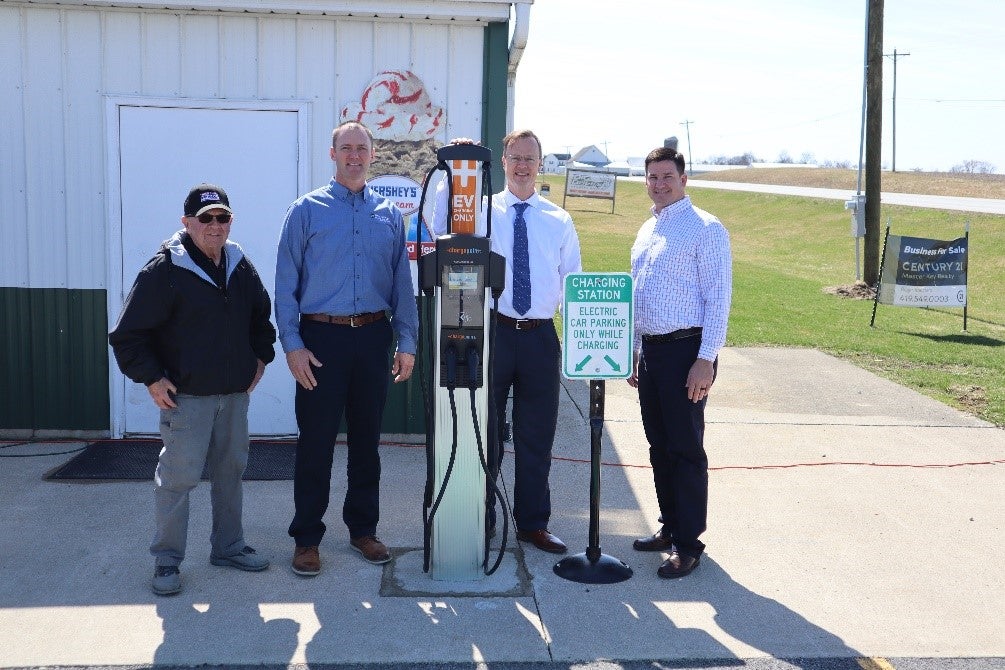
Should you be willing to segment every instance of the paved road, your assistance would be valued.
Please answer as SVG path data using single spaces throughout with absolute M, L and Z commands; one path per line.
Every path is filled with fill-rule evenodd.
M 882 192 L 882 200 L 883 204 L 900 205 L 933 209 L 1005 215 L 1005 199 L 989 199 Z M 703 179 L 689 179 L 687 186 L 691 187 L 779 194 L 839 200 L 846 201 L 854 197 L 854 191 L 847 190 L 744 183 L 707 180 Z

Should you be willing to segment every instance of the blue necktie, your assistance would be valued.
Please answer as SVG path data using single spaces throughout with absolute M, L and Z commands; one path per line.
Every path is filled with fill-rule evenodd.
M 512 300 L 515 311 L 522 316 L 531 308 L 531 288 L 529 262 L 529 250 L 527 230 L 527 226 L 524 216 L 524 212 L 529 205 L 521 202 L 514 204 L 516 215 L 514 221 L 513 266 L 513 296 Z

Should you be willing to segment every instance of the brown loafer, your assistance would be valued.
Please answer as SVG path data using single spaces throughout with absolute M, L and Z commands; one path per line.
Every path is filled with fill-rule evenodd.
M 350 539 L 350 546 L 361 554 L 366 561 L 373 564 L 383 564 L 390 561 L 391 557 L 387 547 L 375 536 L 362 536 L 364 537 Z
M 650 537 L 636 539 L 633 543 L 633 547 L 636 551 L 651 552 L 656 552 L 671 551 L 673 543 L 672 539 L 663 537 L 659 531 Z
M 670 579 L 682 577 L 688 575 L 698 566 L 700 557 L 679 554 L 675 550 L 662 564 L 657 571 L 658 577 Z
M 321 565 L 318 546 L 296 546 L 292 563 L 292 571 L 298 575 L 311 577 L 316 576 L 320 573 Z
M 562 540 L 545 529 L 530 531 L 517 531 L 517 540 L 531 543 L 537 548 L 543 551 L 556 554 L 563 554 L 567 552 L 567 547 Z

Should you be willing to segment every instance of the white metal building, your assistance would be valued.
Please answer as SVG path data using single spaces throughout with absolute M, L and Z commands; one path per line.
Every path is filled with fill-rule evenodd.
M 0 0 L 0 156 L 0 242 L 4 250 L 0 271 L 0 431 L 4 437 L 97 436 L 157 432 L 147 391 L 125 380 L 112 362 L 105 337 L 139 268 L 180 225 L 181 204 L 190 185 L 206 180 L 226 187 L 236 212 L 233 232 L 271 288 L 279 230 L 287 205 L 298 195 L 326 182 L 333 172 L 327 149 L 342 106 L 357 99 L 374 75 L 387 69 L 415 72 L 446 116 L 438 141 L 455 136 L 478 137 L 494 149 L 511 125 L 514 75 L 526 38 L 532 0 L 364 0 L 152 1 L 78 0 L 42 2 Z M 253 399 L 252 431 L 261 434 L 295 433 L 292 380 L 280 354 Z M 391 432 L 412 432 L 422 422 L 407 397 L 419 397 L 415 387 L 390 398 L 385 428 Z

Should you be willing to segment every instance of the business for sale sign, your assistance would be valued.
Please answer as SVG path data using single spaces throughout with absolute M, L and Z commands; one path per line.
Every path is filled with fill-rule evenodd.
M 967 298 L 968 237 L 945 241 L 888 234 L 884 252 L 878 302 L 894 306 L 943 307 L 966 307 Z

